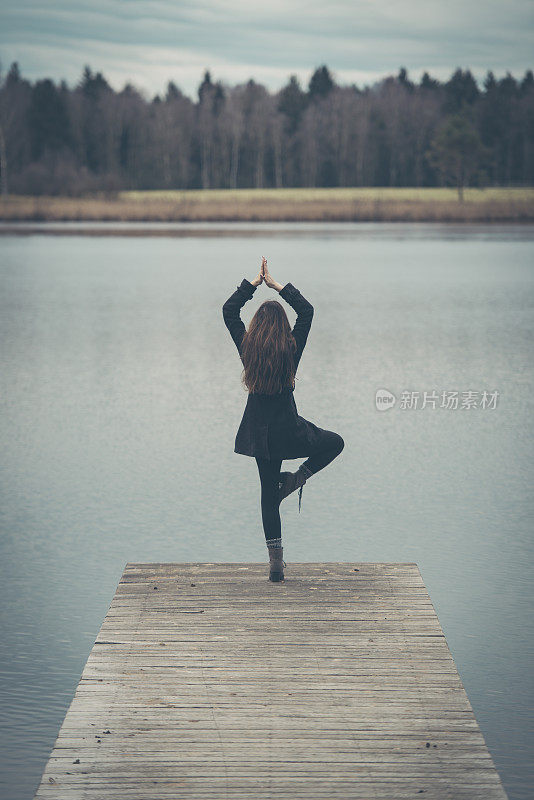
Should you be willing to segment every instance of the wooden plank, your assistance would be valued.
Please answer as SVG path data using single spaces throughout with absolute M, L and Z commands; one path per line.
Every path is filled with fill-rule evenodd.
M 289 564 L 284 584 L 269 583 L 266 564 L 129 563 L 125 568 L 62 725 L 35 797 L 68 800 L 127 800 L 236 798 L 372 798 L 393 800 L 418 796 L 443 800 L 500 800 L 507 797 L 464 688 L 416 563 L 359 563 Z

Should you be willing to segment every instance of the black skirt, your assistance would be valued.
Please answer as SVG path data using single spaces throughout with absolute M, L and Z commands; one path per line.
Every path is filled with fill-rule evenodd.
M 324 430 L 299 415 L 295 403 L 292 388 L 277 395 L 263 395 L 250 393 L 235 441 L 234 452 L 252 457 L 271 459 L 289 459 L 309 456 L 310 450 L 319 440 Z

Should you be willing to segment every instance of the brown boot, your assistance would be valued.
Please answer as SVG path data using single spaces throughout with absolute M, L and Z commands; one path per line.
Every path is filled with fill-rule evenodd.
M 284 566 L 287 566 L 283 560 L 283 547 L 278 547 L 268 546 L 270 565 L 269 581 L 276 582 L 284 581 Z

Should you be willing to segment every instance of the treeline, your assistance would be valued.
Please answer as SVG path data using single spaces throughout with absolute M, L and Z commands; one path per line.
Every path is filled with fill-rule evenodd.
M 469 70 L 458 69 L 443 83 L 425 73 L 419 84 L 412 82 L 404 68 L 371 87 L 337 86 L 327 66 L 316 68 L 305 90 L 294 75 L 280 91 L 273 93 L 252 80 L 233 87 L 214 81 L 206 70 L 194 102 L 169 81 L 165 95 L 148 99 L 129 83 L 117 93 L 100 72 L 94 74 L 88 65 L 76 87 L 46 79 L 31 82 L 23 78 L 16 62 L 0 78 L 0 177 L 3 194 L 74 195 L 102 191 L 157 189 L 370 186 L 459 186 L 513 186 L 534 185 L 534 78 L 531 69 L 519 81 L 509 73 L 499 80 L 489 71 L 481 89 Z

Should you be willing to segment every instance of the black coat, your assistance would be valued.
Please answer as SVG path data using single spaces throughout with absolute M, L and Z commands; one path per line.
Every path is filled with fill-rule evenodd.
M 278 394 L 272 395 L 249 393 L 243 416 L 235 440 L 234 452 L 248 456 L 273 459 L 297 458 L 309 455 L 310 446 L 317 441 L 322 432 L 320 428 L 298 415 L 292 388 L 288 388 Z M 305 346 L 312 321 L 314 311 L 313 307 L 291 283 L 287 283 L 278 294 L 289 303 L 297 313 L 297 319 L 292 331 L 297 347 L 294 358 L 296 371 Z M 245 330 L 245 326 L 240 317 L 240 309 L 253 295 L 256 288 L 246 278 L 223 305 L 223 318 L 241 357 L 241 344 Z

